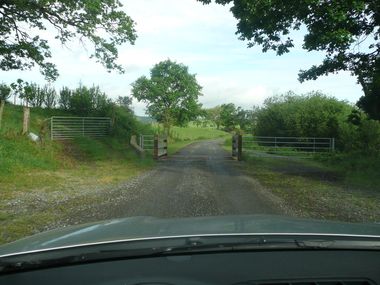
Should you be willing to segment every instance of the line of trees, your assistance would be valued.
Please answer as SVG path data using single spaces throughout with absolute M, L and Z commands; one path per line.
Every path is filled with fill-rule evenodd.
M 6 101 L 10 101 L 13 97 L 14 104 L 18 99 L 25 108 L 32 107 L 64 110 L 74 115 L 83 116 L 111 116 L 115 111 L 115 106 L 119 106 L 132 114 L 133 112 L 131 105 L 132 103 L 132 98 L 127 96 L 120 96 L 115 100 L 110 99 L 105 92 L 104 92 L 97 86 L 88 87 L 81 84 L 75 89 L 64 87 L 57 92 L 53 86 L 49 85 L 45 85 L 41 86 L 35 83 L 31 83 L 25 82 L 19 79 L 18 81 L 9 85 L 2 83 L 0 85 L 0 129 Z
M 222 129 L 228 132 L 240 130 L 246 132 L 252 132 L 254 116 L 255 116 L 255 108 L 248 110 L 242 108 L 232 103 L 222 104 L 222 105 L 207 109 L 204 109 L 202 115 L 198 117 L 198 124 L 201 125 L 201 124 L 205 125 L 209 122 L 218 129 Z

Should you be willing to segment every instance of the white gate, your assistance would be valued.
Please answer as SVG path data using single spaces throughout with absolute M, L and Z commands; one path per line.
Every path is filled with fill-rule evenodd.
M 305 155 L 319 153 L 324 153 L 331 152 L 335 151 L 335 138 L 304 137 L 269 137 L 261 136 L 244 135 L 242 138 L 242 152 L 255 152 L 256 154 L 265 153 L 272 153 L 282 155 Z
M 168 155 L 168 142 L 166 137 L 161 137 L 157 135 L 140 135 L 139 140 L 139 146 L 146 152 L 152 154 L 154 159 L 158 159 L 160 158 Z
M 145 151 L 153 154 L 154 144 L 154 135 L 140 135 L 139 140 L 139 146 Z
M 53 116 L 51 119 L 51 140 L 64 140 L 87 136 L 88 137 L 103 137 L 109 135 L 110 131 L 111 123 L 111 119 L 108 117 L 74 117 Z

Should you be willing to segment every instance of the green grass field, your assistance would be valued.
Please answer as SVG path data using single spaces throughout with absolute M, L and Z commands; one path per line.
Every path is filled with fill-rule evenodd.
M 219 138 L 225 137 L 229 135 L 229 134 L 223 131 L 212 128 L 203 128 L 190 126 L 188 127 L 173 127 L 171 133 L 171 135 L 174 139 L 178 140 L 189 141 L 201 140 Z

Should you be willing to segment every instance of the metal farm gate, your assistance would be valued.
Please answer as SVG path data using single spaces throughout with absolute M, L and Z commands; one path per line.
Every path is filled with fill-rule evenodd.
M 264 136 L 240 135 L 233 136 L 232 152 L 232 156 L 238 158 L 236 159 L 241 160 L 243 154 L 248 155 L 252 155 L 264 157 L 283 156 L 288 156 L 307 157 L 313 154 L 329 153 L 335 151 L 335 138 L 303 137 L 268 137 Z
M 107 117 L 72 117 L 54 116 L 50 118 L 51 138 L 53 140 L 63 140 L 72 139 L 78 137 L 103 137 L 109 135 L 110 130 L 111 126 L 111 118 Z

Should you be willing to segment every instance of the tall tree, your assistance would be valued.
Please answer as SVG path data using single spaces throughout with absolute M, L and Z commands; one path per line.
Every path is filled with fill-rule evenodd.
M 231 131 L 234 130 L 237 124 L 237 110 L 236 106 L 232 103 L 227 103 L 229 104 L 222 104 L 221 106 L 220 117 L 221 125 L 223 125 L 225 130 L 227 131 Z
M 279 0 L 215 0 L 215 2 L 223 5 L 233 3 L 231 10 L 234 16 L 238 19 L 237 30 L 240 39 L 249 41 L 248 46 L 261 45 L 263 52 L 274 50 L 279 55 L 289 52 L 294 46 L 294 41 L 290 35 L 291 31 L 305 28 L 306 32 L 303 42 L 303 48 L 309 51 L 326 51 L 326 57 L 320 65 L 315 65 L 307 70 L 301 70 L 299 74 L 299 81 L 315 79 L 320 76 L 344 70 L 350 71 L 357 79 L 363 89 L 365 98 L 360 99 L 359 105 L 371 116 L 378 119 L 380 115 L 374 116 L 380 109 L 380 97 L 379 92 L 380 84 L 376 83 L 380 75 L 380 6 L 378 0 L 336 0 L 332 1 L 306 0 L 287 1 Z M 198 0 L 204 3 L 209 3 L 213 0 Z
M 43 102 L 46 108 L 51 109 L 55 107 L 57 103 L 57 94 L 54 87 L 53 87 L 49 85 L 45 85 L 42 89 L 42 93 L 44 94 L 44 100 Z
M 53 0 L 49 1 L 43 0 L 1 0 L 0 5 L 0 70 L 29 69 L 35 65 L 39 66 L 43 75 L 50 80 L 56 79 L 58 75 L 57 67 L 47 59 L 51 57 L 50 47 L 46 39 L 41 38 L 38 34 L 38 30 L 44 30 L 48 29 L 56 32 L 55 37 L 64 45 L 77 36 L 81 41 L 86 40 L 92 44 L 94 50 L 91 56 L 95 58 L 109 70 L 116 69 L 122 73 L 123 69 L 116 61 L 118 54 L 117 46 L 126 42 L 133 44 L 136 38 L 133 20 L 121 10 L 122 4 L 117 0 Z
M 67 87 L 63 87 L 59 92 L 59 98 L 58 102 L 59 104 L 59 108 L 60 108 L 64 110 L 69 110 L 71 106 L 70 105 L 70 99 L 73 93 L 74 92 Z
M 210 108 L 205 110 L 206 114 L 206 118 L 211 121 L 216 125 L 217 129 L 219 129 L 221 124 L 220 116 L 221 108 L 220 106 L 216 106 L 212 108 Z
M 121 107 L 130 112 L 133 112 L 132 103 L 132 97 L 126 96 L 118 96 L 118 98 L 116 100 L 116 104 Z
M 11 88 L 7 85 L 2 83 L 1 85 L 0 83 L 0 128 L 1 130 L 2 122 L 3 112 L 5 107 L 5 103 L 8 98 L 10 97 L 11 93 Z
M 163 123 L 165 129 L 168 134 L 172 125 L 178 125 L 182 126 L 186 124 L 197 117 L 201 109 L 198 99 L 201 94 L 202 87 L 198 84 L 194 74 L 190 74 L 187 66 L 169 60 L 165 60 L 155 65 L 150 72 L 150 78 L 143 76 L 136 80 L 132 85 L 132 94 L 137 100 L 147 103 L 147 113 L 159 122 Z

